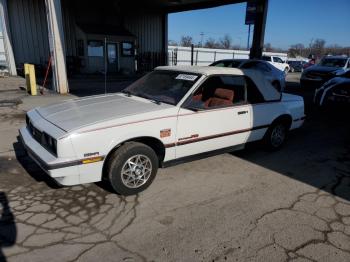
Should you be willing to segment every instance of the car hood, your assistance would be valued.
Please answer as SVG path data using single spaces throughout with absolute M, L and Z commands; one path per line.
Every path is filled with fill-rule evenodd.
M 98 96 L 94 96 L 81 99 L 68 100 L 62 103 L 37 108 L 36 110 L 43 118 L 67 132 L 90 125 L 110 120 L 115 120 L 121 118 L 138 114 L 167 109 L 174 106 L 166 104 L 156 104 L 143 98 L 133 97 L 128 97 L 124 94 L 118 93 L 118 94 Z

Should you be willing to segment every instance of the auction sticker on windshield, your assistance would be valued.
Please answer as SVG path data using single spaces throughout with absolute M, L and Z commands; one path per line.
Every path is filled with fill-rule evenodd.
M 176 78 L 176 79 L 181 80 L 193 81 L 198 77 L 197 75 L 183 74 L 179 74 Z

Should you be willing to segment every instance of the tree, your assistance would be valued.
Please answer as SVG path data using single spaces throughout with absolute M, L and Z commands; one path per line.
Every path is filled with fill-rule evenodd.
M 180 41 L 180 45 L 186 47 L 190 47 L 193 43 L 193 38 L 190 36 L 182 36 Z
M 289 51 L 289 56 L 293 57 L 302 56 L 308 56 L 305 53 L 305 46 L 303 44 L 299 43 L 297 44 L 291 45 L 289 50 L 288 53 Z
M 315 55 L 316 58 L 321 58 L 325 53 L 325 47 L 326 41 L 323 39 L 315 39 L 313 42 L 313 39 L 312 39 L 309 46 L 310 46 L 310 54 Z
M 178 46 L 178 43 L 174 40 L 168 40 L 168 45 L 173 46 Z
M 208 38 L 205 43 L 204 46 L 204 47 L 209 48 L 218 48 L 219 45 L 214 38 Z
M 274 50 L 273 49 L 271 43 L 266 43 L 265 45 L 264 43 L 264 48 L 266 52 L 270 52 Z
M 224 37 L 220 39 L 220 44 L 221 48 L 226 49 L 230 49 L 232 46 L 232 38 L 227 34 L 225 35 L 224 36 Z

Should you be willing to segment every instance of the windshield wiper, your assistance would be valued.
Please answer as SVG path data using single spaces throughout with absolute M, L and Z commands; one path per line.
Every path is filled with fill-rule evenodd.
M 145 95 L 141 95 L 137 94 L 137 96 L 139 96 L 148 100 L 149 100 L 154 103 L 158 105 L 162 104 L 161 103 L 160 101 L 156 100 Z
M 122 90 L 121 92 L 127 96 L 130 97 L 133 95 L 139 97 L 144 98 L 158 105 L 162 104 L 161 103 L 160 101 L 156 100 L 145 95 L 144 95 L 137 93 L 131 93 L 130 91 L 126 90 Z

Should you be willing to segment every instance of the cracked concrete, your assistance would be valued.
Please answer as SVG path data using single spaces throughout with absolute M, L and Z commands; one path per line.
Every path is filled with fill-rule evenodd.
M 0 155 L 0 261 L 167 261 L 291 261 L 295 262 L 314 261 L 350 261 L 350 145 L 349 137 L 350 125 L 347 120 L 308 109 L 308 118 L 303 128 L 291 134 L 284 148 L 278 152 L 267 152 L 258 145 L 251 145 L 246 150 L 214 157 L 166 169 L 160 171 L 151 187 L 138 196 L 122 197 L 110 192 L 108 187 L 102 183 L 59 188 L 29 159 L 24 155 L 16 141 L 17 128 L 24 123 L 23 113 L 34 103 L 32 98 L 21 97 L 23 103 L 13 107 L 0 109 L 0 130 L 1 134 Z M 56 98 L 51 96 L 46 101 L 43 97 L 39 104 L 50 103 Z M 310 101 L 312 92 L 303 92 L 306 102 Z

